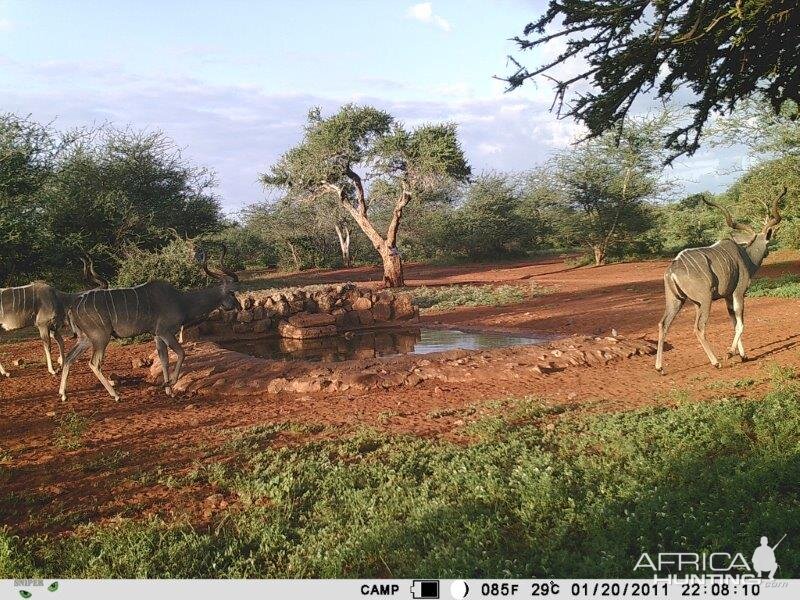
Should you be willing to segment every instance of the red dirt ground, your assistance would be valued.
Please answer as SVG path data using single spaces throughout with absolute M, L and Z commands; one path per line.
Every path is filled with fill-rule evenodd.
M 800 368 L 800 303 L 787 299 L 749 298 L 747 304 L 745 342 L 751 361 L 728 360 L 719 371 L 711 367 L 691 330 L 695 311 L 689 306 L 678 316 L 668 339 L 675 346 L 665 353 L 666 376 L 654 372 L 652 356 L 638 357 L 598 367 L 569 369 L 543 378 L 495 379 L 461 384 L 425 382 L 416 387 L 357 394 L 280 394 L 267 397 L 166 397 L 161 388 L 147 383 L 147 368 L 132 368 L 131 359 L 150 357 L 152 344 L 110 346 L 103 369 L 117 378 L 123 401 L 114 404 L 81 359 L 70 375 L 70 398 L 65 404 L 57 400 L 58 380 L 45 372 L 38 340 L 0 345 L 0 355 L 14 377 L 0 382 L 0 521 L 19 533 L 71 530 L 78 523 L 149 514 L 186 515 L 201 522 L 210 518 L 208 497 L 217 491 L 209 484 L 175 488 L 169 485 L 169 476 L 179 476 L 219 451 L 220 442 L 231 439 L 236 429 L 279 423 L 320 426 L 314 436 L 331 437 L 360 426 L 459 440 L 464 424 L 498 408 L 492 402 L 511 396 L 535 396 L 550 404 L 570 404 L 575 410 L 606 411 L 761 391 L 768 367 L 775 362 Z M 667 261 L 619 264 L 596 268 L 568 268 L 560 257 L 521 263 L 441 267 L 410 265 L 406 268 L 407 285 L 484 284 L 538 285 L 551 292 L 511 306 L 464 308 L 423 318 L 423 322 L 481 329 L 596 335 L 608 335 L 614 327 L 623 337 L 653 337 L 663 309 L 662 277 Z M 280 279 L 290 285 L 347 281 L 374 281 L 380 273 L 374 268 L 305 273 Z M 81 448 L 67 451 L 57 445 L 58 419 L 73 412 L 86 421 Z M 733 334 L 723 302 L 717 302 L 712 311 L 708 337 L 721 359 Z M 771 255 L 760 275 L 800 274 L 800 254 L 783 252 Z M 306 428 L 279 435 L 278 444 L 310 436 Z M 757 381 L 749 390 L 735 389 L 732 382 L 746 377 Z M 10 366 L 15 357 L 28 362 L 21 367 Z

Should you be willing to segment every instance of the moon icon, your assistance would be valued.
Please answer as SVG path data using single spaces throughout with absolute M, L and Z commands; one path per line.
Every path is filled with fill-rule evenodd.
M 465 599 L 469 592 L 469 587 L 466 581 L 462 580 L 455 580 L 451 583 L 450 590 L 451 596 L 456 600 L 460 600 Z

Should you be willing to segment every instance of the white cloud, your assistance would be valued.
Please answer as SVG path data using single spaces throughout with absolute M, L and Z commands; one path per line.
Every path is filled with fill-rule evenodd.
M 7 32 L 12 30 L 13 26 L 12 27 L 12 22 L 8 19 L 0 18 L 0 32 Z
M 447 32 L 452 30 L 451 24 L 441 16 L 434 13 L 432 3 L 428 2 L 424 2 L 413 5 L 409 8 L 407 12 L 408 17 L 424 23 L 431 24 Z
M 187 158 L 217 170 L 225 208 L 233 212 L 265 196 L 257 177 L 282 154 L 300 139 L 309 106 L 321 106 L 324 114 L 331 114 L 349 98 L 306 94 L 274 93 L 257 85 L 221 85 L 187 77 L 144 77 L 127 72 L 113 62 L 20 64 L 10 61 L 9 67 L 24 74 L 25 85 L 13 85 L 0 80 L 3 109 L 33 116 L 44 123 L 56 119 L 56 127 L 63 128 L 112 121 L 116 126 L 163 130 L 185 149 Z M 558 120 L 548 110 L 552 97 L 540 98 L 523 90 L 497 97 L 455 96 L 427 93 L 428 100 L 396 100 L 390 80 L 387 90 L 376 84 L 358 100 L 387 111 L 409 126 L 455 120 L 466 153 L 475 173 L 487 170 L 511 171 L 530 169 L 564 148 L 585 130 L 571 120 Z M 686 186 L 688 192 L 724 189 L 734 178 L 724 170 L 740 164 L 745 152 L 734 149 L 712 149 L 676 164 L 670 174 Z
M 500 144 L 480 143 L 477 147 L 477 151 L 483 154 L 496 154 L 501 152 L 503 148 Z

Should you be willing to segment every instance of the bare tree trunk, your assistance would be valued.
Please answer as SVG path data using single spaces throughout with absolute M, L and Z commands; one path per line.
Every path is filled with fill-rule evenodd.
M 301 271 L 301 265 L 295 246 L 291 242 L 287 242 L 288 247 L 289 246 L 295 266 L 296 271 Z
M 603 245 L 594 245 L 593 248 L 594 254 L 595 266 L 601 266 L 605 264 L 606 260 L 606 247 Z
M 387 245 L 379 250 L 383 261 L 384 275 L 383 282 L 385 287 L 389 288 L 394 287 L 401 287 L 405 285 L 402 261 L 401 257 L 396 247 L 390 247 Z
M 376 229 L 367 216 L 367 208 L 366 199 L 360 177 L 352 171 L 348 169 L 347 175 L 355 186 L 358 206 L 354 206 L 347 200 L 341 187 L 331 184 L 327 184 L 328 189 L 337 193 L 340 204 L 353 218 L 371 242 L 382 258 L 384 269 L 384 287 L 399 287 L 404 285 L 402 260 L 396 246 L 397 235 L 404 208 L 411 199 L 411 195 L 404 182 L 402 191 L 396 202 L 385 239 Z
M 349 227 L 345 224 L 341 225 L 338 223 L 333 223 L 339 240 L 342 255 L 343 265 L 347 268 L 352 267 L 352 260 L 350 254 L 350 242 L 351 240 Z

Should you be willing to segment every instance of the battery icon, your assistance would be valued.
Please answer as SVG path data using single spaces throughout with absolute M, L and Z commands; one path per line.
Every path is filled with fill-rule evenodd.
M 439 580 L 414 580 L 411 588 L 412 598 L 416 600 L 439 599 L 440 595 L 439 588 Z

